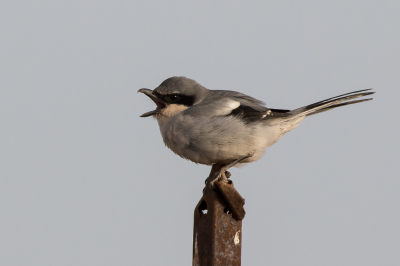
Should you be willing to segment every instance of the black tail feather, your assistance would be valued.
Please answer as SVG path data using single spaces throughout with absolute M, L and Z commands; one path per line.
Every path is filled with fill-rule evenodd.
M 357 100 L 356 100 L 339 104 L 334 105 L 326 108 L 321 109 L 308 115 L 308 116 L 316 114 L 323 112 L 328 111 L 335 108 L 347 105 L 363 102 L 372 100 L 374 98 L 367 98 L 369 99 Z
M 310 107 L 315 107 L 332 100 L 335 100 L 342 97 L 350 95 L 355 95 L 355 94 L 371 90 L 373 89 L 363 89 L 365 90 L 360 90 L 351 92 L 344 94 L 329 98 L 315 103 L 308 105 Z M 370 92 L 370 94 L 376 93 L 374 92 Z
M 357 103 L 371 100 L 373 98 L 365 99 L 361 100 L 349 101 L 350 100 L 369 95 L 376 93 L 374 92 L 365 92 L 372 89 L 367 89 L 365 90 L 361 90 L 348 93 L 344 94 L 321 101 L 299 108 L 292 111 L 293 116 L 300 115 L 298 114 L 303 114 L 307 116 L 319 113 L 330 110 L 334 108 Z

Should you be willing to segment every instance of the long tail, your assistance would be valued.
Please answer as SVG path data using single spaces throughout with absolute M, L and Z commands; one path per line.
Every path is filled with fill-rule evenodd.
M 263 119 L 271 125 L 276 124 L 287 123 L 288 128 L 284 127 L 285 128 L 284 133 L 296 127 L 301 120 L 308 116 L 331 110 L 335 108 L 343 106 L 362 102 L 372 100 L 371 98 L 356 100 L 355 99 L 376 93 L 369 90 L 372 89 L 366 89 L 352 92 L 344 94 L 321 101 L 293 110 L 274 109 L 270 109 L 271 114 Z
M 372 98 L 363 99 L 359 100 L 353 100 L 355 99 L 376 93 L 369 91 L 372 89 L 367 89 L 365 90 L 361 90 L 348 93 L 344 94 L 334 97 L 321 101 L 299 108 L 291 111 L 292 117 L 296 116 L 308 116 L 327 111 L 339 107 L 343 106 L 362 102 L 372 100 Z
M 321 101 L 311 104 L 294 110 L 272 109 L 268 109 L 271 111 L 264 119 L 270 126 L 272 136 L 276 135 L 275 138 L 272 138 L 268 145 L 271 145 L 281 138 L 284 134 L 293 129 L 297 127 L 302 120 L 307 116 L 308 116 L 327 111 L 335 108 L 343 106 L 362 102 L 372 100 L 371 98 L 356 100 L 355 99 L 376 93 L 369 91 L 372 89 L 366 89 L 352 92 L 344 94 Z

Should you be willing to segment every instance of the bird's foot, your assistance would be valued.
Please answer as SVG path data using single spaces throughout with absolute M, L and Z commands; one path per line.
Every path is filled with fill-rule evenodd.
M 219 176 L 219 173 L 215 175 L 215 177 L 211 182 L 212 186 L 214 183 L 214 182 L 219 181 L 217 180 L 223 181 L 227 183 L 229 182 L 229 177 L 230 179 L 231 173 L 229 171 L 225 171 L 224 175 L 222 172 Z M 204 182 L 205 182 L 206 185 L 209 178 L 207 177 Z
M 219 180 L 228 183 L 229 181 L 228 179 L 231 175 L 227 170 L 232 167 L 246 159 L 254 155 L 255 151 L 253 151 L 247 155 L 234 161 L 229 164 L 222 167 L 216 172 L 213 179 L 211 180 L 210 184 L 213 188 L 215 182 Z M 228 176 L 226 175 L 227 173 L 228 175 Z
M 226 171 L 222 168 L 215 174 L 214 178 L 210 183 L 210 184 L 213 188 L 215 182 L 217 181 L 221 181 L 227 183 L 229 183 L 229 179 L 227 179 L 231 176 L 230 172 Z

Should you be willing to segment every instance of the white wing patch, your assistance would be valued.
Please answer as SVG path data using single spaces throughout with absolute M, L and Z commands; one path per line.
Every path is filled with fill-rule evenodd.
M 240 106 L 240 102 L 232 100 L 231 99 L 228 103 L 228 107 L 229 106 L 231 110 L 233 110 Z
M 272 114 L 271 110 L 268 110 L 265 115 L 262 116 L 262 118 L 264 118 L 269 115 L 271 114 L 272 116 Z
M 218 113 L 221 115 L 226 115 L 231 113 L 232 111 L 233 110 L 240 106 L 240 102 L 230 99 L 226 99 L 224 103 L 221 103 L 221 105 L 218 109 Z
M 240 102 L 230 98 L 223 98 L 221 99 L 215 99 L 205 104 L 194 105 L 188 108 L 187 113 L 188 115 L 197 116 L 213 117 L 214 116 L 225 116 L 230 114 L 233 110 L 237 108 L 241 105 Z

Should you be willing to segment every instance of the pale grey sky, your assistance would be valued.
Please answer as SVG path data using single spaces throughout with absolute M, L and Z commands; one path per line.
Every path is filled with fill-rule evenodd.
M 2 265 L 191 265 L 193 211 L 199 199 L 210 167 L 188 162 L 175 155 L 163 145 L 156 120 L 139 118 L 141 114 L 152 109 L 154 104 L 137 90 L 144 87 L 153 89 L 169 76 L 182 75 L 196 80 L 207 88 L 237 90 L 267 102 L 268 107 L 292 109 L 350 91 L 372 88 L 377 92 L 373 101 L 342 108 L 308 118 L 267 151 L 262 160 L 231 171 L 235 185 L 245 199 L 247 214 L 243 222 L 242 265 L 352 265 L 400 265 L 399 121 L 400 75 L 400 1 L 205 1 L 40 1 L 1 1 L 0 6 L 1 39 L 0 46 L 0 256 Z

